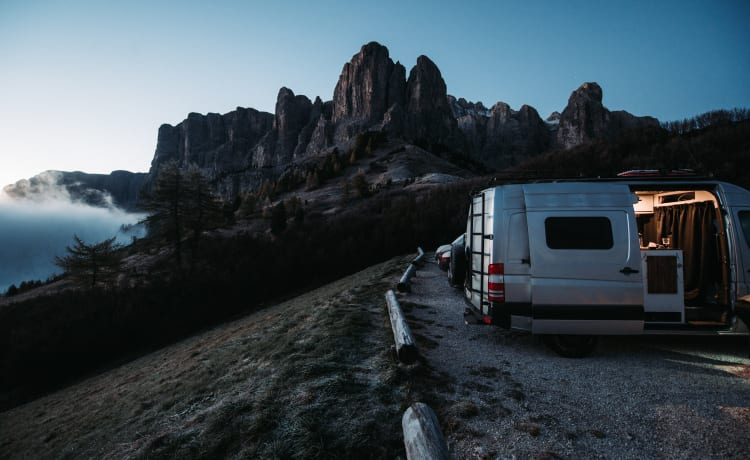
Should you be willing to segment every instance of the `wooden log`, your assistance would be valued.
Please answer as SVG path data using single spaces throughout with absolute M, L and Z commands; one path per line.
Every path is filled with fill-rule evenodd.
M 422 266 L 424 262 L 425 254 L 422 248 L 418 246 L 417 251 L 418 255 L 415 257 L 411 263 L 418 266 Z
M 406 364 L 411 364 L 415 362 L 418 354 L 415 342 L 397 299 L 393 290 L 388 290 L 385 296 L 396 347 L 396 353 L 400 361 Z
M 413 264 L 409 264 L 409 265 L 405 272 L 402 276 L 397 285 L 397 290 L 400 292 L 411 292 L 410 282 L 410 278 L 415 274 L 416 270 L 416 266 Z
M 440 429 L 437 417 L 433 411 L 424 403 L 418 402 L 411 405 L 404 413 L 402 417 L 402 426 L 406 451 L 407 460 L 425 459 L 440 460 L 448 460 L 450 457 L 445 439 Z

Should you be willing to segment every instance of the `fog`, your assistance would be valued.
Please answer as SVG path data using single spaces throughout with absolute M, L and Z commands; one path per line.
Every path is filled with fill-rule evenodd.
M 131 227 L 139 222 L 145 215 L 128 213 L 112 205 L 105 207 L 95 207 L 71 200 L 67 192 L 64 188 L 51 184 L 46 190 L 42 190 L 31 197 L 15 199 L 0 190 L 0 294 L 4 293 L 11 284 L 18 286 L 22 281 L 35 280 L 44 280 L 61 271 L 53 263 L 55 255 L 66 255 L 65 247 L 73 244 L 74 233 L 87 243 L 99 242 L 112 237 L 117 237 L 118 244 L 130 244 L 133 237 L 143 236 L 144 232 L 142 226 Z

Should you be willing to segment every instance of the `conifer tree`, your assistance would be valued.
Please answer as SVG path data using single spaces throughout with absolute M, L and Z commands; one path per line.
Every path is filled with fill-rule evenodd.
M 221 215 L 221 204 L 211 191 L 210 185 L 197 166 L 193 165 L 183 169 L 177 161 L 169 161 L 162 166 L 152 189 L 144 199 L 144 207 L 150 214 L 145 220 L 151 236 L 161 236 L 173 245 L 174 252 L 178 265 L 182 266 L 183 240 L 187 239 L 194 251 L 203 231 L 219 223 Z
M 87 244 L 74 234 L 74 245 L 66 247 L 67 255 L 63 257 L 55 257 L 54 263 L 65 271 L 68 277 L 78 285 L 93 288 L 100 284 L 110 283 L 119 273 L 122 262 L 121 256 L 117 251 L 121 246 L 115 243 L 115 236 L 99 243 Z

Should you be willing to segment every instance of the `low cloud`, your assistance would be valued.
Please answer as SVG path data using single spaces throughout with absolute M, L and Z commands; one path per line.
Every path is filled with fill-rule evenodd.
M 12 195 L 0 190 L 0 293 L 5 292 L 10 285 L 29 280 L 45 280 L 60 270 L 53 264 L 54 256 L 64 255 L 66 246 L 72 245 L 74 233 L 87 242 L 98 242 L 116 235 L 118 243 L 127 244 L 131 242 L 133 236 L 142 236 L 144 232 L 140 226 L 134 228 L 130 227 L 144 218 L 144 214 L 128 213 L 112 205 L 112 201 L 106 195 L 103 201 L 106 206 L 92 206 L 80 201 L 72 200 L 66 188 L 58 185 L 58 177 L 52 171 L 35 177 L 33 181 L 26 180 L 14 183 Z

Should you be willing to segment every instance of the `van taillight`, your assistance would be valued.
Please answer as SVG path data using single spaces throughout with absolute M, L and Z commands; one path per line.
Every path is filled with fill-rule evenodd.
M 505 302 L 504 263 L 498 263 L 496 264 L 490 264 L 488 267 L 488 300 L 492 302 Z

